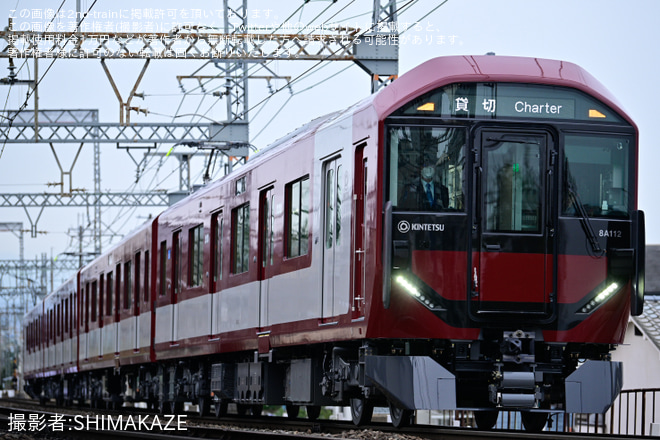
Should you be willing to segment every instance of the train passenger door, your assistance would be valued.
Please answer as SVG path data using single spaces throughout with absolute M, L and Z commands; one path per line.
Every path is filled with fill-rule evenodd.
M 551 189 L 553 182 L 555 150 L 550 135 L 544 132 L 525 132 L 482 130 L 477 132 L 477 158 L 475 166 L 476 188 L 475 242 L 471 275 L 471 310 L 477 314 L 524 313 L 535 315 L 545 315 L 550 313 L 550 305 L 553 289 L 553 247 L 549 240 L 549 235 L 552 228 Z
M 272 186 L 260 192 L 259 213 L 259 256 L 260 260 L 259 267 L 260 295 L 259 326 L 262 327 L 269 325 L 268 318 L 269 290 L 270 278 L 272 277 L 273 263 L 274 240 L 273 231 L 273 202 L 274 198 Z
M 347 295 L 350 284 L 350 261 L 347 253 L 341 253 L 348 248 L 349 236 L 345 237 L 342 228 L 342 211 L 347 209 L 342 207 L 344 184 L 344 172 L 340 156 L 324 162 L 323 201 L 323 259 L 322 304 L 322 317 L 326 318 L 348 312 L 343 307 L 342 300 L 343 294 Z M 343 302 L 348 302 L 347 296 Z
M 354 245 L 353 254 L 353 280 L 351 304 L 352 317 L 355 319 L 364 315 L 366 280 L 366 209 L 367 179 L 367 160 L 364 156 L 365 143 L 356 147 L 355 159 L 354 186 L 353 195 L 354 211 L 353 222 L 354 220 L 353 231 L 354 235 L 353 240 Z

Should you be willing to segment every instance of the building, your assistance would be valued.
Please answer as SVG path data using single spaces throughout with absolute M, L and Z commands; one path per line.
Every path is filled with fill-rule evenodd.
M 660 245 L 647 245 L 646 258 L 646 272 L 644 312 L 641 316 L 631 317 L 629 322 L 624 344 L 618 347 L 613 353 L 613 360 L 624 362 L 624 390 L 639 389 L 660 388 Z

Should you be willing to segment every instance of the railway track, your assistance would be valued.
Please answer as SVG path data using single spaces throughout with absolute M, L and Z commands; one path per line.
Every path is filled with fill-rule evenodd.
M 366 428 L 357 428 L 350 422 L 330 420 L 289 419 L 284 417 L 253 417 L 229 416 L 219 419 L 212 417 L 199 417 L 192 413 L 185 413 L 178 416 L 163 416 L 144 409 L 100 410 L 74 407 L 62 408 L 40 405 L 32 400 L 14 399 L 0 400 L 0 433 L 24 434 L 22 438 L 80 438 L 109 439 L 136 438 L 160 440 L 169 440 L 187 438 L 216 438 L 227 440 L 267 439 L 271 440 L 330 439 L 334 438 L 364 440 L 455 440 L 538 439 L 588 439 L 593 438 L 624 439 L 633 437 L 587 434 L 573 434 L 551 433 L 530 434 L 522 431 L 495 430 L 491 431 L 478 431 L 473 429 L 440 427 L 427 425 L 418 425 L 403 429 L 397 429 L 386 423 L 374 423 Z

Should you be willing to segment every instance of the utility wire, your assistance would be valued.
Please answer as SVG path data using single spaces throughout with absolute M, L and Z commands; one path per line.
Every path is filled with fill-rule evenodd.
M 16 114 L 11 118 L 9 118 L 9 123 L 7 129 L 8 134 L 18 114 L 26 108 L 32 95 L 33 95 L 58 58 L 54 58 L 46 70 L 36 82 L 32 90 L 28 92 L 24 102 L 19 108 Z M 83 22 L 97 2 L 99 0 L 95 0 L 85 13 L 77 24 L 75 29 L 79 29 L 81 23 Z M 0 159 L 1 159 L 7 143 L 7 139 L 4 139 L 0 153 Z M 75 32 L 70 35 L 62 46 L 64 48 L 75 34 Z M 64 1 L 63 1 L 59 8 L 63 7 Z

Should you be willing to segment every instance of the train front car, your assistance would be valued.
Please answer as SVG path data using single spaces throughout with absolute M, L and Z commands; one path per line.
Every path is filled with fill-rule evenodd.
M 363 359 L 365 379 L 389 399 L 395 424 L 407 423 L 413 409 L 473 409 L 479 427 L 493 427 L 500 409 L 520 410 L 527 430 L 542 430 L 550 411 L 602 413 L 609 407 L 622 387 L 621 364 L 610 360 L 610 351 L 623 340 L 629 314 L 640 314 L 643 303 L 644 214 L 637 210 L 637 129 L 629 117 L 615 104 L 606 90 L 584 70 L 570 63 L 538 59 L 487 56 L 436 58 L 416 69 L 373 99 L 381 114 L 383 166 L 383 312 L 371 318 L 371 324 L 381 320 L 367 335 L 383 338 Z

